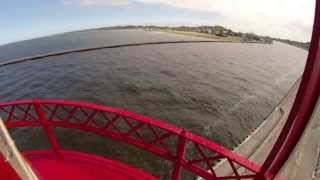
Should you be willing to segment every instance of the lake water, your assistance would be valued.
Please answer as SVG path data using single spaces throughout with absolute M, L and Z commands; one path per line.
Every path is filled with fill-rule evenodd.
M 307 55 L 307 51 L 278 42 L 271 44 L 211 43 L 167 44 L 117 48 L 91 51 L 46 58 L 34 61 L 0 67 L 0 95 L 1 101 L 6 101 L 25 98 L 49 98 L 87 101 L 104 105 L 113 106 L 156 118 L 187 129 L 211 139 L 218 143 L 231 148 L 240 143 L 248 133 L 264 120 L 301 74 Z M 170 34 L 140 31 L 84 31 L 53 36 L 0 46 L 0 60 L 6 60 L 66 49 L 91 47 L 142 42 L 185 40 L 199 40 L 195 38 Z M 146 164 L 139 164 L 137 160 L 132 160 L 134 164 L 140 167 L 150 166 L 157 169 L 162 169 L 158 165 Z M 76 136 L 69 135 L 75 141 L 79 141 Z M 125 161 L 132 161 L 127 158 L 121 159 Z

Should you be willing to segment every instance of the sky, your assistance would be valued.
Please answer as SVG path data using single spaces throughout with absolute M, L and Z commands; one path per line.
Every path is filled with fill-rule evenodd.
M 0 45 L 23 40 L 72 31 L 100 27 L 119 25 L 167 25 L 171 26 L 188 25 L 192 26 L 203 25 L 222 25 L 235 31 L 249 32 L 253 32 L 260 35 L 268 35 L 274 37 L 286 38 L 301 41 L 310 41 L 314 12 L 315 0 L 1 0 L 0 5 Z

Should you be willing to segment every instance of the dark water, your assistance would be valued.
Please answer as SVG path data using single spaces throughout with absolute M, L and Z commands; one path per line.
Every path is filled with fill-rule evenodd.
M 31 62 L 12 65 L 0 68 L 0 93 L 1 101 L 7 101 L 17 99 L 39 97 L 88 101 L 100 104 L 118 107 L 163 120 L 207 137 L 230 148 L 241 142 L 241 140 L 267 116 L 300 75 L 307 55 L 306 51 L 275 41 L 273 45 L 263 44 L 216 43 L 154 45 L 101 50 L 57 56 Z M 0 59 L 7 59 L 32 55 L 64 49 L 89 47 L 110 44 L 122 44 L 136 42 L 142 42 L 191 39 L 187 37 L 168 34 L 137 31 L 99 31 L 97 32 L 78 32 L 18 43 L 0 47 Z M 138 166 L 155 172 L 158 176 L 165 177 L 154 170 L 162 169 L 164 165 L 146 163 L 140 158 L 139 153 L 123 154 L 105 144 L 100 146 L 98 143 L 86 148 L 93 148 L 102 154 L 106 151 L 103 147 L 114 156 Z M 75 142 L 82 141 L 74 135 L 67 135 Z M 132 158 L 132 154 L 137 156 Z
M 68 49 L 87 48 L 103 46 L 109 46 L 114 45 L 134 43 L 147 42 L 155 42 L 167 40 L 173 41 L 182 40 L 207 40 L 207 39 L 192 37 L 181 36 L 172 34 L 161 33 L 153 32 L 154 33 L 139 31 L 141 30 L 129 30 L 131 31 L 123 30 L 110 30 L 106 31 L 100 30 L 92 30 L 90 31 L 81 31 L 62 34 L 30 40 L 0 46 L 0 60 L 6 60 L 24 57 L 46 53 L 64 50 Z

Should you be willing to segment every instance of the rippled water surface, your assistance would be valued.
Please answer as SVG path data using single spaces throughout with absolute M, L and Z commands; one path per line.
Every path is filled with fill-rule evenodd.
M 17 99 L 38 97 L 87 101 L 105 105 L 114 106 L 156 118 L 190 130 L 207 137 L 230 148 L 241 142 L 241 140 L 267 116 L 300 75 L 308 52 L 279 42 L 272 44 L 216 43 L 176 44 L 154 45 L 98 50 L 52 57 L 34 61 L 0 67 L 0 93 L 1 101 L 7 101 Z M 66 49 L 141 42 L 147 42 L 190 39 L 190 37 L 151 32 L 137 31 L 87 31 L 66 34 L 12 44 L 0 47 L 0 60 L 9 59 Z M 146 166 L 160 169 L 159 165 L 147 164 L 137 164 L 138 167 Z M 69 135 L 76 141 L 81 141 L 75 136 Z M 135 159 L 134 164 L 140 161 Z

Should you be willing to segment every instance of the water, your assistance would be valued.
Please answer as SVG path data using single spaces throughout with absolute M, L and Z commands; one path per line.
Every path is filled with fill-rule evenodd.
M 1 101 L 6 101 L 25 98 L 48 98 L 78 100 L 113 106 L 153 117 L 190 130 L 196 133 L 209 138 L 220 144 L 231 148 L 241 142 L 245 136 L 263 120 L 285 94 L 302 72 L 307 53 L 307 51 L 278 42 L 271 45 L 267 44 L 215 43 L 155 45 L 133 47 L 126 47 L 85 52 L 47 58 L 40 60 L 0 67 L 0 93 Z M 90 31 L 71 33 L 12 44 L 0 47 L 0 59 L 8 59 L 65 49 L 141 42 L 190 39 L 189 37 L 160 33 L 137 31 Z M 138 164 L 144 160 L 132 158 L 132 154 L 139 155 L 131 152 L 127 154 L 117 154 L 118 158 L 155 172 L 159 177 L 166 177 L 156 172 L 165 165 L 145 164 Z M 102 154 L 106 152 L 97 144 L 86 149 L 94 148 Z M 79 141 L 75 135 L 66 135 L 68 138 L 72 137 L 74 142 Z M 106 148 L 114 156 L 114 149 Z
M 148 32 L 144 32 L 140 30 L 107 30 L 109 31 L 101 30 L 93 30 L 89 31 L 80 31 L 55 35 L 53 36 L 24 41 L 0 46 L 0 60 L 6 60 L 25 57 L 30 56 L 57 51 L 65 50 L 67 49 L 86 48 L 104 46 L 144 42 L 154 42 L 166 40 L 174 41 L 183 40 L 207 40 L 207 39 L 195 37 L 189 37 L 178 35 L 163 33 L 154 32 L 152 33 Z

